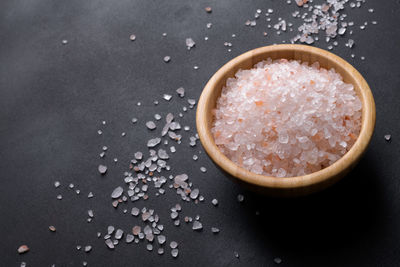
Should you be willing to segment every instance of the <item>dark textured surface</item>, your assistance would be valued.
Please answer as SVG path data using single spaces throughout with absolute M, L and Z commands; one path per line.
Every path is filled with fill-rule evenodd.
M 368 25 L 364 32 L 354 27 L 356 46 L 352 51 L 343 46 L 348 37 L 338 39 L 340 46 L 333 51 L 354 65 L 364 76 L 373 90 L 377 109 L 376 131 L 367 153 L 356 169 L 341 182 L 328 190 L 306 198 L 289 200 L 270 199 L 245 192 L 228 178 L 202 153 L 198 162 L 191 160 L 194 149 L 188 147 L 188 134 L 171 161 L 174 174 L 186 171 L 207 200 L 200 205 L 184 205 L 182 214 L 193 216 L 200 213 L 205 230 L 201 233 L 194 232 L 186 225 L 175 228 L 169 218 L 169 208 L 178 202 L 178 196 L 168 188 L 166 196 L 138 202 L 134 206 L 154 208 L 161 218 L 168 239 L 179 241 L 181 255 L 173 260 L 168 251 L 162 257 L 146 251 L 144 244 L 119 244 L 114 252 L 107 249 L 102 239 L 96 239 L 96 231 L 104 232 L 109 223 L 128 231 L 137 221 L 133 217 L 111 207 L 109 196 L 113 188 L 122 184 L 122 175 L 136 150 L 145 150 L 145 143 L 151 135 L 143 126 L 156 112 L 165 115 L 169 110 L 177 114 L 186 103 L 176 97 L 175 89 L 184 86 L 189 97 L 198 98 L 204 85 L 216 70 L 230 59 L 250 49 L 287 39 L 289 34 L 278 36 L 270 30 L 267 38 L 262 36 L 267 24 L 263 18 L 254 29 L 245 27 L 243 22 L 252 17 L 256 9 L 274 8 L 273 17 L 289 18 L 294 5 L 287 6 L 284 1 L 194 1 L 70 0 L 66 1 L 46 0 L 1 0 L 0 5 L 0 159 L 1 183 L 0 192 L 1 266 L 17 266 L 24 260 L 31 266 L 81 266 L 84 259 L 91 266 L 147 266 L 151 265 L 224 266 L 273 266 L 275 257 L 283 258 L 282 266 L 395 266 L 400 264 L 400 197 L 399 190 L 400 52 L 399 1 L 368 0 L 363 9 L 351 10 L 351 16 L 357 26 L 366 21 L 378 20 L 378 26 Z M 191 109 L 180 122 L 194 128 L 195 113 Z M 108 175 L 100 177 L 96 166 L 104 161 L 109 167 Z M 190 36 L 198 43 L 192 51 L 186 51 L 184 40 Z M 92 244 L 93 250 L 89 254 L 75 250 L 76 245 Z M 16 248 L 25 243 L 32 249 L 25 255 L 18 255 Z M 95 219 L 89 225 L 86 221 L 88 208 L 95 211 Z M 170 104 L 161 99 L 162 93 L 172 93 L 174 97 Z M 104 144 L 110 148 L 102 161 L 98 156 Z M 222 232 L 214 237 L 209 230 L 211 226 L 218 226 Z M 66 187 L 72 182 L 82 193 L 77 195 Z M 232 53 L 228 53 L 223 45 L 226 40 L 233 43 Z M 245 194 L 245 201 L 240 204 L 235 200 L 238 193 Z M 393 138 L 390 143 L 384 142 L 383 135 L 391 132 Z M 216 208 L 209 203 L 215 196 L 221 204 Z M 141 119 L 135 127 L 129 122 L 133 116 Z M 208 4 L 214 8 L 211 15 L 203 11 Z M 54 180 L 61 180 L 62 186 L 56 190 L 53 185 Z M 173 59 L 166 65 L 162 59 L 169 54 Z M 56 225 L 57 233 L 48 231 L 48 225 Z M 128 40 L 133 32 L 138 37 L 134 43 Z M 85 196 L 92 190 L 96 196 L 90 200 Z M 207 166 L 206 175 L 199 171 L 199 166 Z M 214 23 L 211 31 L 205 28 L 207 22 Z M 60 202 L 55 198 L 60 192 L 64 198 Z M 152 104 L 156 98 L 161 102 L 157 107 Z M 233 251 L 240 253 L 240 259 L 234 258 Z M 368 13 L 366 8 L 376 8 L 374 13 Z M 103 136 L 96 135 L 99 128 L 103 129 Z M 63 39 L 70 41 L 67 45 L 60 45 Z M 114 156 L 119 158 L 117 165 L 112 162 Z M 356 60 L 349 57 L 352 52 L 356 54 Z M 108 121 L 106 127 L 101 125 L 102 120 Z M 367 56 L 365 61 L 360 61 L 360 56 Z M 316 46 L 327 48 L 323 42 Z M 129 203 L 125 206 L 129 209 L 134 205 Z M 128 136 L 120 137 L 125 130 Z M 135 106 L 139 100 L 143 106 Z M 206 34 L 211 39 L 204 41 Z M 198 64 L 199 70 L 192 70 Z

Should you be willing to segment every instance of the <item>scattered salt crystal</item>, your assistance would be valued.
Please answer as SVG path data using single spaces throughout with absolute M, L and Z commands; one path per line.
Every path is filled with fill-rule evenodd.
M 391 135 L 390 134 L 386 134 L 385 136 L 384 134 L 384 138 L 386 141 L 390 141 L 391 139 Z
M 135 41 L 136 39 L 136 35 L 132 34 L 131 33 L 130 38 L 131 41 Z
M 93 216 L 94 218 L 94 214 L 93 210 L 88 210 L 88 216 L 92 218 Z
M 192 228 L 194 231 L 198 231 L 202 230 L 202 223 L 198 222 L 200 221 L 195 220 L 193 223 Z
M 275 259 L 274 257 L 274 261 L 276 264 L 280 264 L 282 261 L 282 259 L 278 257 L 276 257 Z
M 122 194 L 123 193 L 123 189 L 120 185 L 119 187 L 115 188 L 112 193 L 111 196 L 111 197 L 115 199 L 115 198 L 119 198 Z
M 164 62 L 168 63 L 169 61 L 170 63 L 171 57 L 170 56 L 166 56 L 163 58 Z
M 25 253 L 29 251 L 29 247 L 26 245 L 22 245 L 17 249 L 19 250 L 17 250 L 19 254 L 21 254 Z
M 213 227 L 211 229 L 212 233 L 216 234 L 220 232 L 219 228 Z
M 170 243 L 170 247 L 173 249 L 177 248 L 178 247 L 178 243 L 175 241 L 171 241 Z
M 238 194 L 237 198 L 238 202 L 243 202 L 244 200 L 244 196 L 242 194 Z
M 118 228 L 115 234 L 115 238 L 118 240 L 122 238 L 123 234 L 123 230 L 119 229 Z
M 172 257 L 176 258 L 177 257 L 179 253 L 178 249 L 172 249 L 171 252 Z
M 216 199 L 214 199 L 211 201 L 214 206 L 217 206 L 218 204 L 218 200 Z
M 134 241 L 134 236 L 130 234 L 127 234 L 126 237 L 126 243 L 130 243 Z
M 170 101 L 172 97 L 172 95 L 166 94 L 164 94 L 163 97 L 163 99 L 167 100 L 165 101 Z
M 103 165 L 99 165 L 98 168 L 99 173 L 101 174 L 105 174 L 107 171 L 107 166 Z
M 61 184 L 59 181 L 55 181 L 54 184 L 54 185 L 57 189 Z
M 156 128 L 156 124 L 152 121 L 148 121 L 147 123 L 146 121 L 146 127 L 151 130 L 154 130 Z
M 87 253 L 91 251 L 92 250 L 92 246 L 88 245 L 86 247 L 85 245 L 84 251 Z
M 189 50 L 195 46 L 195 43 L 192 38 L 187 38 L 186 41 L 186 45 L 188 49 Z
M 185 93 L 185 89 L 182 87 L 178 87 L 180 88 L 176 89 L 177 94 L 181 97 L 184 97 Z
M 163 235 L 158 235 L 157 238 L 158 243 L 161 245 L 165 243 L 166 241 L 166 237 Z
M 114 249 L 114 245 L 111 239 L 106 239 L 105 242 L 106 246 L 110 249 Z
M 159 137 L 152 139 L 151 138 L 148 142 L 147 145 L 149 147 L 154 147 L 160 143 L 161 142 L 161 138 L 157 138 Z
M 200 167 L 200 171 L 204 173 L 208 170 L 204 167 Z

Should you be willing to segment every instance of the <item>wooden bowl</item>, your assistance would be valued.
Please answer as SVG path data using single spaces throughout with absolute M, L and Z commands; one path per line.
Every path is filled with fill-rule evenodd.
M 208 154 L 217 165 L 232 176 L 236 180 L 253 190 L 275 196 L 295 196 L 304 195 L 321 190 L 335 183 L 349 172 L 356 164 L 366 150 L 373 133 L 376 115 L 374 99 L 368 84 L 359 72 L 345 60 L 331 53 L 321 49 L 309 46 L 290 44 L 283 44 L 258 48 L 245 53 L 231 60 L 216 72 L 206 85 L 199 99 L 196 116 L 197 130 L 202 144 Z M 362 104 L 362 124 L 360 134 L 354 145 L 345 155 L 332 165 L 314 173 L 302 176 L 282 178 L 272 177 L 256 174 L 238 166 L 224 155 L 215 144 L 211 131 L 213 119 L 212 110 L 216 107 L 216 102 L 227 79 L 233 76 L 240 69 L 250 69 L 257 63 L 268 58 L 277 59 L 283 58 L 299 60 L 311 63 L 318 61 L 322 67 L 328 69 L 333 68 L 342 75 L 344 82 L 353 84 Z

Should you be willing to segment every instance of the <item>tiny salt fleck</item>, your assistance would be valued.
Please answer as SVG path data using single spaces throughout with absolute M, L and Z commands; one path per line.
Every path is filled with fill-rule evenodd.
M 147 123 L 146 121 L 146 127 L 151 130 L 157 129 L 156 128 L 156 124 L 152 121 L 148 121 Z
M 274 257 L 274 261 L 276 264 L 280 264 L 282 261 L 282 259 L 278 257 L 276 257 L 275 259 Z
M 160 255 L 164 254 L 164 249 L 163 248 L 159 248 L 158 251 L 159 256 Z
M 178 249 L 172 249 L 171 252 L 172 257 L 176 258 L 177 257 L 179 253 Z
M 54 184 L 54 185 L 57 189 L 61 184 L 59 181 L 55 181 Z
M 62 44 L 64 45 L 68 44 L 68 40 L 64 39 L 63 41 L 62 39 Z
M 214 199 L 211 201 L 214 206 L 217 206 L 218 204 L 218 200 L 216 199 Z
M 136 118 L 132 118 L 131 122 L 134 123 L 135 123 L 139 120 Z
M 94 217 L 94 213 L 93 210 L 88 210 L 88 213 L 89 217 L 92 217 L 90 218 Z
M 197 155 L 193 155 L 193 158 L 192 156 L 193 160 L 197 161 L 198 160 L 198 156 Z
M 115 234 L 115 239 L 120 240 L 122 237 L 124 232 L 122 231 L 124 230 L 118 229 L 117 230 Z
M 96 132 L 100 135 L 103 133 L 101 132 L 103 131 L 99 130 Z
M 135 41 L 136 39 L 136 35 L 132 34 L 131 33 L 130 38 L 131 41 Z
M 172 95 L 166 94 L 164 94 L 163 97 L 163 99 L 167 100 L 165 101 L 170 101 L 172 97 Z
M 26 245 L 22 245 L 17 249 L 19 250 L 17 250 L 19 254 L 21 254 L 25 253 L 29 251 L 29 247 Z
M 193 222 L 192 228 L 194 231 L 198 231 L 202 230 L 202 223 L 196 220 L 196 221 Z
M 55 226 L 51 225 L 50 227 L 49 225 L 49 230 L 52 232 L 56 232 L 56 230 Z
M 107 171 L 107 166 L 103 165 L 99 165 L 98 168 L 99 173 L 101 174 L 105 174 Z
M 180 88 L 176 89 L 177 94 L 181 97 L 184 97 L 185 93 L 185 89 L 182 87 L 178 87 Z
M 178 247 L 178 243 L 175 241 L 171 241 L 170 243 L 170 247 L 173 249 L 177 248 Z
M 205 8 L 205 10 L 207 13 L 211 13 L 212 12 L 212 8 L 208 6 L 208 7 Z
M 200 69 L 199 68 L 196 64 L 193 68 L 196 70 Z
M 62 195 L 60 193 L 58 196 L 57 194 L 57 199 L 60 200 L 62 199 Z
M 204 167 L 200 167 L 200 171 L 204 173 L 208 170 Z
M 88 193 L 88 198 L 90 198 L 94 197 L 94 194 L 91 192 Z
M 212 233 L 217 234 L 220 232 L 219 228 L 213 227 L 211 229 Z
M 166 56 L 163 58 L 164 62 L 168 63 L 169 61 L 170 63 L 171 57 L 170 56 Z
M 112 193 L 111 196 L 113 199 L 118 198 L 122 195 L 123 191 L 123 189 L 120 185 L 119 187 L 115 188 Z
M 238 202 L 243 202 L 244 200 L 244 196 L 242 194 L 238 194 L 237 198 Z
M 161 138 L 156 137 L 158 138 L 151 139 L 148 141 L 147 146 L 152 148 L 153 147 L 154 147 L 160 143 L 161 142 Z
M 86 247 L 85 245 L 84 251 L 87 253 L 91 251 L 92 250 L 92 246 L 88 245 Z
M 151 244 L 147 244 L 146 248 L 147 248 L 148 251 L 152 251 L 153 249 L 153 245 Z
M 236 251 L 234 251 L 234 256 L 237 258 L 241 257 L 240 256 L 238 252 Z
M 112 240 L 111 239 L 107 239 L 106 238 L 105 243 L 109 249 L 114 249 L 114 244 Z
M 391 135 L 390 134 L 386 134 L 385 136 L 384 134 L 384 138 L 386 141 L 390 141 L 391 139 Z
M 195 43 L 192 38 L 187 38 L 186 41 L 186 45 L 188 50 L 192 49 L 195 45 Z

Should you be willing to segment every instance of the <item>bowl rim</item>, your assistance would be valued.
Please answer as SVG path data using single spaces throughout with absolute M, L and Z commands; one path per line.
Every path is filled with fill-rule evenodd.
M 340 57 L 332 53 L 322 49 L 306 45 L 292 44 L 280 44 L 257 48 L 244 53 L 234 58 L 221 67 L 210 79 L 204 88 L 198 102 L 196 116 L 196 125 L 200 140 L 207 153 L 217 165 L 234 177 L 248 184 L 254 185 L 258 187 L 289 189 L 308 187 L 317 184 L 326 182 L 330 179 L 335 177 L 348 170 L 357 163 L 366 150 L 371 139 L 374 130 L 376 117 L 375 104 L 371 90 L 364 78 L 352 65 Z M 287 177 L 282 178 L 262 175 L 253 173 L 237 165 L 225 156 L 219 149 L 215 143 L 211 131 L 210 127 L 208 127 L 207 104 L 208 99 L 210 98 L 215 87 L 216 82 L 223 78 L 225 74 L 235 68 L 239 71 L 238 65 L 243 62 L 258 56 L 286 50 L 294 53 L 299 52 L 314 55 L 342 66 L 345 71 L 349 73 L 354 80 L 360 90 L 359 94 L 362 105 L 362 123 L 360 133 L 356 141 L 348 152 L 333 164 L 321 170 L 303 176 Z M 252 60 L 252 66 L 257 63 Z

